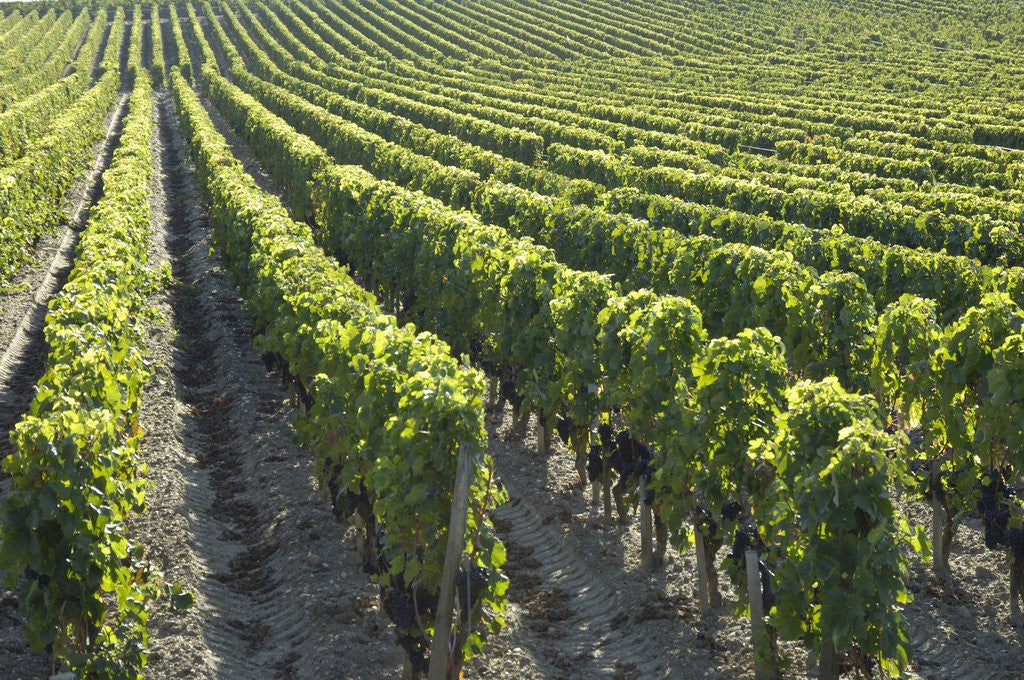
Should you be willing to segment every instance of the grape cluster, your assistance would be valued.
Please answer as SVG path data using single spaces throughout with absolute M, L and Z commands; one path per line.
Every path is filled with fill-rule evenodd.
M 471 566 L 468 575 L 465 569 L 460 569 L 456 577 L 456 589 L 459 607 L 464 611 L 471 611 L 479 605 L 480 599 L 488 585 L 489 577 L 487 569 L 479 566 Z
M 37 572 L 30 567 L 26 567 L 24 571 L 24 577 L 29 580 L 34 580 L 38 582 L 40 588 L 44 588 L 48 586 L 51 578 L 45 574 L 41 574 Z
M 611 468 L 620 476 L 615 488 L 619 494 L 623 493 L 642 478 L 649 484 L 654 470 L 653 463 L 653 453 L 649 448 L 636 440 L 628 430 L 623 430 L 615 437 L 613 451 L 610 460 Z M 653 490 L 648 490 L 649 498 L 644 500 L 649 504 L 653 503 Z
M 1024 528 L 1015 528 L 1007 530 L 1004 534 L 1003 544 L 1011 550 L 1014 558 L 1018 562 L 1024 562 Z
M 395 626 L 398 642 L 409 658 L 413 673 L 426 673 L 429 667 L 429 641 L 423 633 L 420 622 L 433 620 L 437 605 L 437 594 L 431 596 L 421 588 L 406 588 L 400 578 L 392 587 L 384 589 L 382 593 L 382 606 L 385 613 Z
M 840 664 L 840 671 L 843 673 L 855 673 L 870 680 L 876 677 L 880 677 L 875 673 L 878 669 L 878 662 L 876 658 L 869 654 L 865 653 L 859 645 L 854 644 L 846 652 Z
M 500 369 L 499 365 L 486 357 L 485 352 L 486 346 L 483 338 L 477 334 L 469 338 L 469 356 L 472 362 L 478 366 L 486 375 L 491 376 L 497 375 Z
M 390 568 L 389 561 L 384 557 L 383 548 L 384 540 L 386 533 L 381 527 L 374 525 L 372 532 L 372 539 L 373 543 L 372 558 L 363 563 L 362 570 L 367 575 L 374 576 L 388 573 Z
M 705 506 L 701 503 L 697 503 L 694 508 L 691 514 L 691 518 L 695 529 L 700 531 L 708 540 L 714 540 L 720 537 L 720 526 Z
M 596 444 L 590 446 L 587 462 L 588 481 L 593 482 L 601 477 L 603 470 L 602 449 L 600 445 Z
M 1016 561 L 1024 561 L 1024 528 L 1009 528 L 1011 503 L 1018 494 L 1017 490 L 1006 484 L 1003 472 L 996 468 L 983 473 L 979 481 L 981 493 L 976 507 L 982 516 L 985 529 L 985 542 L 988 549 L 1008 548 Z
M 595 480 L 602 474 L 604 456 L 608 457 L 610 467 L 619 477 L 613 490 L 620 496 L 631 490 L 643 477 L 649 485 L 654 471 L 654 455 L 652 450 L 635 439 L 629 430 L 615 431 L 609 424 L 603 424 L 598 427 L 598 443 L 591 446 L 588 458 L 588 475 L 591 482 Z M 648 504 L 654 504 L 654 493 L 650 488 L 644 501 Z
M 358 512 L 364 519 L 372 518 L 372 505 L 367 488 L 361 483 L 358 492 L 351 491 L 342 481 L 342 463 L 334 463 L 326 473 L 326 482 L 332 501 L 334 513 L 337 519 L 344 520 Z
M 558 416 L 556 422 L 556 431 L 563 442 L 570 446 L 575 437 L 574 434 L 576 429 L 571 419 Z
M 508 402 L 512 404 L 515 413 L 519 414 L 524 398 L 519 393 L 517 389 L 517 380 L 513 376 L 502 379 L 499 389 L 499 396 L 500 400 Z
M 995 549 L 1006 544 L 1010 514 L 1010 502 L 1014 494 L 1013 490 L 1004 483 L 1003 476 L 998 469 L 993 469 L 983 473 L 979 481 L 981 493 L 977 504 L 977 508 L 983 519 L 986 548 Z

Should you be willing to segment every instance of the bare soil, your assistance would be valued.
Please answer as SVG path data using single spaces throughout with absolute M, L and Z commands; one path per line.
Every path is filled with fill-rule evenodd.
M 176 282 L 155 301 L 164 321 L 154 325 L 148 346 L 156 371 L 144 397 L 145 454 L 150 471 L 149 511 L 138 521 L 137 533 L 168 580 L 180 583 L 196 594 L 195 606 L 181 614 L 161 605 L 152 618 L 152 654 L 148 678 L 379 678 L 401 664 L 374 588 L 362 572 L 352 530 L 336 522 L 312 477 L 311 455 L 297 445 L 290 423 L 296 413 L 278 376 L 270 374 L 252 344 L 252 328 L 235 290 L 210 252 L 209 229 L 168 94 L 158 94 L 159 137 L 155 151 L 160 181 L 154 196 L 154 262 L 169 262 Z

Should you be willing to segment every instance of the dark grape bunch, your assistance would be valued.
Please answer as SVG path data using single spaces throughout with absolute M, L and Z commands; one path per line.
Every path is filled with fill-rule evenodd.
M 603 424 L 598 427 L 598 443 L 591 446 L 588 462 L 588 475 L 591 482 L 595 481 L 603 472 L 603 459 L 608 458 L 610 469 L 619 476 L 614 490 L 619 498 L 635 488 L 641 478 L 650 484 L 654 470 L 654 455 L 651 449 L 636 440 L 629 430 L 622 430 L 617 433 L 609 424 Z M 654 491 L 648 490 L 646 502 L 651 505 L 654 501 Z
M 499 391 L 499 398 L 501 402 L 507 402 L 511 404 L 515 413 L 519 414 L 525 398 L 519 392 L 517 388 L 517 376 L 509 371 L 505 371 L 500 384 Z
M 575 442 L 576 432 L 576 428 L 571 419 L 558 416 L 556 420 L 556 431 L 563 442 L 565 442 L 567 446 L 572 447 Z
M 724 541 L 720 525 L 715 519 L 712 514 L 703 503 L 697 502 L 691 514 L 691 519 L 695 529 L 701 532 L 705 539 L 717 545 L 716 549 L 722 545 Z M 723 509 L 723 517 L 735 520 L 739 514 L 729 517 L 725 517 L 725 509 Z
M 419 587 L 411 588 L 405 587 L 400 576 L 393 586 L 382 590 L 382 606 L 385 613 L 395 626 L 398 642 L 409 658 L 414 673 L 426 673 L 429 666 L 429 650 L 430 642 L 425 633 L 421 623 L 433 621 L 436 611 L 438 597 L 436 593 L 432 594 Z
M 474 565 L 469 569 L 468 576 L 465 569 L 460 569 L 456 577 L 456 589 L 459 608 L 463 611 L 473 611 L 480 603 L 480 598 L 489 584 L 489 577 L 487 569 Z
M 333 463 L 325 475 L 327 487 L 329 491 L 336 519 L 344 520 L 357 512 L 365 520 L 372 517 L 372 505 L 368 491 L 362 483 L 357 493 L 342 485 L 342 463 Z
M 430 639 L 426 634 L 424 626 L 432 624 L 436 615 L 439 595 L 421 586 L 407 587 L 400 575 L 395 579 L 390 587 L 382 588 L 382 608 L 395 627 L 398 643 L 409 657 L 414 673 L 426 673 L 429 665 Z M 479 566 L 472 566 L 468 572 L 463 568 L 458 571 L 455 580 L 456 592 L 459 608 L 464 612 L 473 610 L 478 607 L 489 583 L 488 570 Z M 386 567 L 382 560 L 378 566 Z
M 631 490 L 636 486 L 642 477 L 648 485 L 646 504 L 654 504 L 654 492 L 650 485 L 654 468 L 654 459 L 652 451 L 646 446 L 637 441 L 628 430 L 623 430 L 615 437 L 612 455 L 610 461 L 611 467 L 619 476 L 614 490 L 619 497 Z
M 1010 549 L 1015 560 L 1024 560 L 1024 528 L 1010 528 L 1011 504 L 1017 495 L 1018 491 L 1006 483 L 1003 472 L 998 469 L 993 469 L 983 473 L 978 481 L 981 493 L 977 503 L 977 508 L 983 519 L 986 548 L 993 550 L 1003 547 Z

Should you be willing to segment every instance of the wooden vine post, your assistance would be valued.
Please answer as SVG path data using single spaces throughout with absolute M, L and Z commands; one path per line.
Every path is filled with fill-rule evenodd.
M 452 633 L 455 599 L 455 582 L 458 566 L 462 557 L 463 547 L 463 540 L 468 522 L 469 494 L 472 475 L 472 452 L 468 445 L 462 444 L 459 449 L 456 474 L 443 570 L 441 580 L 427 680 L 449 680 L 458 676 L 449 651 Z
M 839 657 L 830 631 L 823 630 L 819 658 L 819 672 L 818 676 L 820 680 L 838 680 L 839 676 Z
M 762 586 L 760 574 L 758 552 L 749 548 L 744 554 L 745 560 L 747 588 L 750 605 L 750 614 L 752 637 L 752 647 L 754 654 L 755 680 L 771 680 L 773 676 L 770 659 L 772 652 L 764 617 L 765 615 L 762 594 Z
M 652 511 L 650 506 L 646 503 L 647 491 L 646 477 L 642 475 L 639 482 L 640 508 L 641 550 L 641 556 L 640 563 L 642 568 L 646 569 L 651 567 L 653 562 L 652 531 Z
M 547 456 L 550 452 L 550 428 L 548 427 L 544 418 L 539 412 L 537 415 L 537 455 Z
M 613 521 L 612 506 L 611 481 L 611 462 L 607 456 L 602 456 L 602 476 L 601 474 L 603 504 L 606 523 L 606 527 L 610 529 Z
M 946 571 L 944 537 L 945 513 L 941 500 L 941 478 L 939 461 L 932 461 L 930 473 L 932 519 L 932 545 L 933 551 L 932 558 L 933 572 L 937 575 L 941 575 Z
M 604 458 L 603 448 L 601 444 L 599 432 L 600 422 L 599 417 L 595 416 L 591 425 L 591 442 L 597 444 L 601 453 L 601 458 Z M 600 475 L 591 482 L 592 492 L 592 505 L 596 507 L 600 504 L 601 482 Z M 588 455 L 586 466 L 589 474 L 589 457 Z
M 697 562 L 698 582 L 698 603 L 701 614 L 706 614 L 710 612 L 712 608 L 709 565 L 707 558 L 707 548 L 705 536 L 700 529 L 695 529 L 695 545 Z
M 486 408 L 488 410 L 494 410 L 497 406 L 500 391 L 499 386 L 500 380 L 496 375 L 490 379 L 489 384 Z

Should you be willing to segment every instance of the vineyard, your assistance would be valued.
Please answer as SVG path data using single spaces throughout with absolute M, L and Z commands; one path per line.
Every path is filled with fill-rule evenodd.
M 51 680 L 386 678 L 413 680 L 838 678 L 1024 679 L 1024 5 L 1003 0 L 218 0 L 161 1 L 54 0 L 0 3 L 0 430 L 0 677 Z

